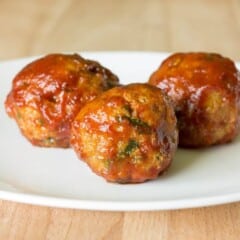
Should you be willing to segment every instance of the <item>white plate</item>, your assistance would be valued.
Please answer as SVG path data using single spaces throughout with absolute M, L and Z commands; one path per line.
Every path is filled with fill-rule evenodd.
M 142 184 L 122 185 L 109 183 L 92 173 L 84 163 L 78 160 L 73 150 L 38 148 L 31 145 L 21 136 L 15 122 L 7 117 L 4 108 L 4 101 L 7 94 L 10 89 L 13 76 L 25 65 L 34 59 L 22 59 L 0 63 L 1 73 L 0 102 L 0 117 L 1 121 L 0 128 L 0 198 L 10 200 L 27 203 L 51 206 L 71 208 L 99 210 L 154 210 L 196 207 L 240 201 L 240 138 L 236 139 L 233 143 L 204 150 L 178 150 L 172 166 L 167 174 L 154 181 L 150 181 Z M 119 76 L 123 83 L 134 82 L 145 82 L 153 71 L 158 67 L 160 63 L 167 55 L 162 53 L 124 52 L 99 52 L 95 53 L 83 53 L 83 56 L 100 61 L 104 65 L 108 67 Z

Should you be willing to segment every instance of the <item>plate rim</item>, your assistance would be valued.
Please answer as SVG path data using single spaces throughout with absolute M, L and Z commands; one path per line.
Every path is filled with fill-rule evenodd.
M 148 211 L 169 210 L 186 209 L 193 208 L 206 207 L 224 204 L 236 202 L 240 201 L 240 192 L 218 195 L 206 197 L 198 198 L 190 198 L 171 200 L 140 201 L 120 201 L 98 200 L 84 200 L 72 198 L 57 197 L 26 193 L 9 191 L 5 190 L 0 190 L 0 199 L 5 200 L 21 203 L 42 206 L 84 210 L 114 211 Z
M 205 197 L 188 198 L 168 200 L 138 201 L 127 201 L 123 200 L 119 201 L 103 200 L 86 200 L 73 198 L 57 197 L 41 194 L 34 194 L 8 190 L 4 190 L 0 188 L 0 199 L 5 200 L 28 204 L 50 207 L 67 208 L 87 210 L 112 211 L 148 211 L 167 210 L 171 210 L 193 208 L 212 206 L 217 205 L 236 202 L 240 201 L 240 192 L 236 192 Z M 83 55 L 143 55 L 168 56 L 174 52 L 150 51 L 74 51 L 77 53 Z M 23 61 L 31 61 L 47 54 L 41 54 L 41 55 L 18 58 L 13 59 L 1 60 L 0 64 L 11 64 Z M 234 61 L 237 68 L 240 69 L 240 61 Z M 67 53 L 74 53 L 73 51 L 71 52 L 64 52 Z

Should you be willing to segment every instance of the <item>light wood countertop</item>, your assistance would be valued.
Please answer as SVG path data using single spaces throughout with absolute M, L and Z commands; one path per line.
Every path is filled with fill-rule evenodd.
M 141 0 L 110 0 L 101 1 L 93 0 L 18 0 L 0 0 L 0 60 L 4 60 L 54 52 L 75 52 L 101 50 L 107 51 L 116 50 L 171 51 L 206 51 L 217 52 L 236 60 L 240 60 L 240 0 L 181 0 L 151 0 L 147 1 Z M 50 240 L 79 239 L 89 240 L 94 239 L 113 239 L 120 240 L 131 239 L 198 240 L 214 239 L 221 240 L 234 240 L 240 239 L 240 203 L 235 203 L 203 208 L 180 210 L 141 212 L 106 212 L 64 209 L 36 206 L 0 200 L 0 239 L 33 240 L 46 239 Z

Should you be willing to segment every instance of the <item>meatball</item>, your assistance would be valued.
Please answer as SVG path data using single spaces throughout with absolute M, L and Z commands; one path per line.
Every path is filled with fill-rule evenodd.
M 132 84 L 114 88 L 104 93 L 85 105 L 78 114 L 72 124 L 71 135 L 71 144 L 78 156 L 85 161 L 94 172 L 103 177 L 108 181 L 122 183 L 137 183 L 156 178 L 161 173 L 168 168 L 172 160 L 177 146 L 178 136 L 176 125 L 176 119 L 174 110 L 167 97 L 161 90 L 153 86 L 146 84 Z
M 179 135 L 179 146 L 196 148 L 197 147 L 206 147 L 212 145 L 221 144 L 229 142 L 235 138 L 239 131 L 240 111 L 240 78 L 239 73 L 233 62 L 229 59 L 214 53 L 203 53 L 176 53 L 167 58 L 155 72 L 150 76 L 149 83 L 158 87 L 167 93 L 173 101 L 178 121 Z
M 85 103 L 93 99 L 104 91 L 118 85 L 118 79 L 115 75 L 95 61 L 87 60 L 76 54 L 51 54 L 34 61 L 22 69 L 16 76 L 13 81 L 11 90 L 7 97 L 5 104 L 6 111 L 11 118 L 15 119 L 22 133 L 33 145 L 45 147 L 69 147 L 70 125 L 74 118 Z

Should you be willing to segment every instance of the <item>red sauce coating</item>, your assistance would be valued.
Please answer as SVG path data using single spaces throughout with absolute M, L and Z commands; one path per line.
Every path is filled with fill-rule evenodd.
M 123 183 L 130 183 L 143 182 L 147 180 L 156 178 L 159 174 L 166 170 L 171 163 L 174 154 L 176 150 L 178 139 L 177 140 L 176 120 L 174 111 L 166 96 L 157 88 L 146 84 L 131 84 L 126 86 L 114 88 L 102 94 L 84 106 L 75 119 L 72 124 L 72 134 L 71 143 L 78 156 L 86 162 L 94 172 L 103 177 L 108 181 Z
M 118 78 L 108 70 L 95 61 L 87 60 L 76 54 L 71 55 L 63 54 L 51 54 L 32 62 L 19 72 L 13 81 L 12 89 L 5 102 L 6 110 L 10 117 L 15 118 L 22 132 L 34 145 L 60 147 L 69 147 L 69 130 L 70 124 L 78 112 L 85 103 L 93 99 L 104 91 L 114 86 L 118 85 Z M 28 121 L 28 127 L 23 123 Z
M 221 56 L 220 54 L 198 52 L 200 53 L 177 53 L 169 56 L 151 76 L 149 80 L 149 83 L 158 87 L 167 93 L 171 98 L 173 102 L 178 119 L 179 135 L 179 142 L 180 146 L 189 147 L 200 147 L 229 142 L 236 137 L 239 130 L 240 94 L 240 82 L 239 73 L 233 62 L 229 59 Z

